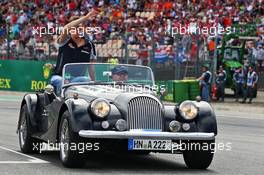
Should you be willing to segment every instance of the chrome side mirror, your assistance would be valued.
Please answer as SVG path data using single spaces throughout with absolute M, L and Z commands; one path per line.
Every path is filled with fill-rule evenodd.
M 49 86 L 48 84 L 45 88 L 45 93 L 50 94 L 48 95 L 54 94 L 54 87 L 53 86 L 49 84 Z

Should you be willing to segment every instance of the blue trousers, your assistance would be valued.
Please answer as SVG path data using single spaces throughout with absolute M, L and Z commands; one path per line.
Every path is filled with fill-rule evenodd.
M 60 95 L 61 91 L 62 83 L 62 77 L 58 75 L 53 75 L 51 78 L 50 83 L 54 88 L 56 95 Z
M 235 96 L 236 100 L 238 100 L 240 96 L 240 94 L 244 94 L 244 83 L 236 83 L 235 86 Z
M 55 89 L 55 93 L 58 95 L 62 94 L 61 93 L 62 84 L 62 80 L 63 80 L 61 76 L 57 75 L 53 75 L 51 78 L 50 82 L 52 86 L 54 86 Z M 81 76 L 73 78 L 70 82 L 72 83 L 79 82 L 86 82 L 90 81 L 90 78 L 85 76 Z
M 251 102 L 253 98 L 253 94 L 255 89 L 251 86 L 247 86 L 247 87 L 244 92 L 243 97 L 244 95 L 243 101 L 246 101 L 247 99 L 248 96 L 250 102 Z
M 210 86 L 207 84 L 203 84 L 202 86 L 201 93 L 201 97 L 203 101 L 209 102 L 210 100 Z

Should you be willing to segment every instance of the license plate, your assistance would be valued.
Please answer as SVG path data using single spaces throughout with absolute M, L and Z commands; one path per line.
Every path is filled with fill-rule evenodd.
M 166 150 L 171 150 L 172 142 L 171 140 L 153 140 L 133 139 L 129 139 L 128 142 L 128 150 Z

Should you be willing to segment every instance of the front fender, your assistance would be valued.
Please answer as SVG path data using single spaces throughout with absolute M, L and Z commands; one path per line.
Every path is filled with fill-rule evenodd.
M 204 101 L 200 101 L 202 102 L 195 102 L 195 103 L 199 109 L 199 114 L 198 112 L 197 120 L 196 120 L 198 132 L 206 132 L 210 133 L 211 132 L 215 133 L 216 136 L 217 134 L 217 125 L 216 116 L 211 105 L 208 103 Z
M 88 111 L 88 108 L 90 104 L 85 100 L 83 99 L 75 99 L 71 98 L 66 100 L 65 103 L 70 114 L 70 118 L 69 118 L 73 132 L 79 132 L 79 130 L 91 130 L 92 128 L 92 120 Z

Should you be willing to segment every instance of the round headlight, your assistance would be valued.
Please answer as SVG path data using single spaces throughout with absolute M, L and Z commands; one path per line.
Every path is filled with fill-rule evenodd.
M 100 118 L 104 118 L 105 117 L 109 114 L 110 110 L 110 106 L 109 102 L 104 99 L 100 98 L 99 98 L 95 100 L 91 103 L 91 110 L 93 114 Z
M 179 110 L 180 114 L 183 118 L 187 120 L 191 120 L 195 118 L 196 117 L 198 113 L 198 109 L 194 103 L 190 101 L 186 101 L 180 104 L 182 105 L 179 106 Z

